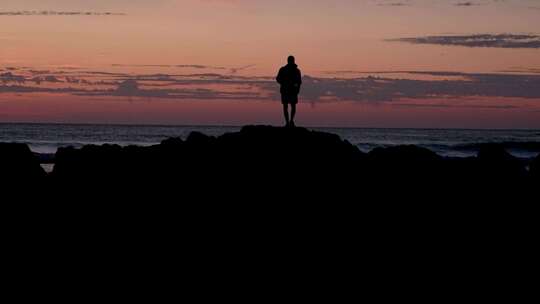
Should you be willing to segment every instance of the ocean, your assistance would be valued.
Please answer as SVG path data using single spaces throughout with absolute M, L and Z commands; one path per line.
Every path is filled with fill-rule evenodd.
M 343 138 L 355 145 L 361 150 L 367 152 L 377 147 L 386 147 L 398 145 L 415 145 L 427 148 L 442 156 L 453 157 L 466 157 L 476 155 L 481 144 L 489 143 L 498 143 L 504 145 L 509 153 L 521 158 L 531 158 L 537 156 L 540 152 L 540 130 L 478 130 L 456 129 L 394 129 L 372 128 L 309 128 L 316 130 L 338 134 Z M 182 126 L 116 125 L 66 124 L 40 124 L 0 123 L 0 142 L 15 142 L 28 144 L 32 151 L 42 154 L 54 154 L 59 147 L 71 146 L 78 147 L 89 144 L 110 144 L 147 146 L 157 144 L 168 137 L 178 137 L 185 138 L 193 131 L 198 131 L 209 135 L 216 136 L 229 132 L 239 131 L 241 127 L 221 126 Z

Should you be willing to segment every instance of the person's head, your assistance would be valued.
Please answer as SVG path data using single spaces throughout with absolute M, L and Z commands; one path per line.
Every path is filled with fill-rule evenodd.
M 291 55 L 292 56 L 289 56 L 287 60 L 288 62 L 288 64 L 295 64 L 295 57 Z

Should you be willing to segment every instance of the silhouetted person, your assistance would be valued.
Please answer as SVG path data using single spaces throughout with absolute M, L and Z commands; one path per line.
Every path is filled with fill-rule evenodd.
M 296 105 L 298 102 L 298 96 L 302 82 L 301 72 L 298 67 L 295 63 L 295 58 L 292 56 L 288 56 L 288 64 L 280 69 L 278 74 L 276 80 L 281 86 L 280 91 L 282 99 L 283 109 L 286 122 L 286 126 L 295 126 L 294 122 L 294 118 L 296 113 Z M 291 114 L 289 119 L 288 105 L 292 106 L 291 107 Z

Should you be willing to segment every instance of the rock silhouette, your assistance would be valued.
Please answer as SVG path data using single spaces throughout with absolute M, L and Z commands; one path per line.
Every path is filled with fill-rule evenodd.
M 540 155 L 538 155 L 532 162 L 530 166 L 530 169 L 531 175 L 534 181 L 540 182 Z
M 365 166 L 368 170 L 372 178 L 378 178 L 378 184 L 399 183 L 407 184 L 411 177 L 425 181 L 432 181 L 431 177 L 441 174 L 444 170 L 443 166 L 444 162 L 443 158 L 428 149 L 410 145 L 373 149 L 369 154 Z
M 303 185 L 310 185 L 310 189 L 304 189 L 303 193 L 308 194 L 316 190 L 311 186 L 320 185 L 319 191 L 341 181 L 345 183 L 355 172 L 356 164 L 366 156 L 350 143 L 342 140 L 336 135 L 299 128 L 279 128 L 260 126 L 243 127 L 240 132 L 226 134 L 219 137 L 213 137 L 194 132 L 185 140 L 178 138 L 167 139 L 159 145 L 148 147 L 122 147 L 113 145 L 93 146 L 86 146 L 80 149 L 68 148 L 59 149 L 56 155 L 56 164 L 51 176 L 55 185 L 71 185 L 68 187 L 116 188 L 131 187 L 136 184 L 141 191 L 148 189 L 166 189 L 181 188 L 183 194 L 195 194 L 201 197 L 211 194 L 220 193 L 236 194 L 236 198 L 248 197 L 253 191 L 261 191 L 270 195 L 283 191 L 291 191 Z
M 512 156 L 499 145 L 488 145 L 481 147 L 478 157 L 460 158 L 444 158 L 427 149 L 414 146 L 401 146 L 375 149 L 367 154 L 336 135 L 299 128 L 283 128 L 264 126 L 246 126 L 241 131 L 214 137 L 195 132 L 190 134 L 186 139 L 170 138 L 157 145 L 148 147 L 108 145 L 60 148 L 55 156 L 55 168 L 48 177 L 42 170 L 37 159 L 25 144 L 0 144 L 0 154 L 3 160 L 9 160 L 1 171 L 3 180 L 32 182 L 49 185 L 57 193 L 72 192 L 92 194 L 107 193 L 122 195 L 160 195 L 177 194 L 182 197 L 197 197 L 201 199 L 220 199 L 251 200 L 260 195 L 277 203 L 284 203 L 289 199 L 305 200 L 314 198 L 332 201 L 342 200 L 347 201 L 356 196 L 376 196 L 382 193 L 398 197 L 400 192 L 387 190 L 394 189 L 411 194 L 416 193 L 427 198 L 440 191 L 461 195 L 491 196 L 494 189 L 511 193 L 528 193 L 538 181 L 539 169 L 538 158 L 529 164 Z
M 482 146 L 478 154 L 478 159 L 481 167 L 480 169 L 485 176 L 489 178 L 492 183 L 523 183 L 528 174 L 525 167 L 525 164 L 518 159 L 509 154 L 501 145 L 493 144 Z
M 440 256 L 434 252 L 444 252 L 444 261 L 453 261 L 464 252 L 483 252 L 482 259 L 491 254 L 490 243 L 500 250 L 502 242 L 530 242 L 531 223 L 535 223 L 535 193 L 538 189 L 539 157 L 530 164 L 530 173 L 524 169 L 526 165 L 497 146 L 485 146 L 477 158 L 445 158 L 423 148 L 408 146 L 375 149 L 367 154 L 336 135 L 299 128 L 278 128 L 263 126 L 248 126 L 237 132 L 215 137 L 193 132 L 186 139 L 170 138 L 157 145 L 147 147 L 107 145 L 59 149 L 55 157 L 56 164 L 52 173 L 47 177 L 26 145 L 0 144 L 0 156 L 10 164 L 1 171 L 2 177 L 22 182 L 26 193 L 36 193 L 36 199 L 30 208 L 18 200 L 12 206 L 23 206 L 23 212 L 12 218 L 15 238 L 37 247 L 77 248 L 94 256 L 93 252 L 123 252 L 122 259 L 136 252 L 154 261 L 172 261 L 180 257 L 204 266 L 210 261 L 252 266 L 261 261 L 274 261 L 282 265 L 289 265 L 301 259 L 311 266 L 324 261 L 343 263 L 344 270 L 361 256 L 380 271 L 380 266 L 395 260 L 432 266 Z M 27 179 L 47 186 L 40 191 L 28 186 Z
M 33 184 L 41 182 L 45 179 L 45 172 L 41 167 L 38 159 L 31 151 L 27 145 L 16 143 L 0 143 L 0 159 L 2 160 L 2 164 L 0 168 L 0 181 L 7 182 L 11 184 Z
M 247 199 L 255 193 L 263 193 L 277 202 L 285 201 L 280 196 L 293 193 L 292 198 L 326 198 L 333 200 L 352 196 L 374 194 L 385 189 L 410 189 L 427 196 L 436 191 L 466 192 L 471 190 L 488 195 L 488 190 L 495 184 L 502 184 L 513 189 L 522 189 L 532 177 L 526 169 L 526 164 L 509 154 L 501 146 L 489 145 L 482 147 L 478 157 L 462 158 L 444 158 L 427 149 L 414 146 L 402 146 L 376 149 L 366 154 L 337 135 L 300 128 L 281 128 L 265 126 L 246 126 L 241 131 L 216 137 L 194 132 L 185 139 L 171 138 L 151 147 L 121 147 L 116 145 L 86 146 L 80 149 L 60 148 L 56 155 L 56 165 L 50 177 L 54 185 L 71 188 L 88 187 L 94 189 L 123 189 L 127 192 L 133 187 L 142 192 L 153 192 L 165 193 L 176 189 L 186 196 L 193 195 L 203 198 L 222 194 L 222 198 Z

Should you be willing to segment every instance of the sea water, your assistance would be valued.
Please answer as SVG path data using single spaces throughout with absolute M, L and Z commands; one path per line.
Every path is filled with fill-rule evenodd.
M 442 156 L 455 157 L 466 157 L 476 155 L 481 145 L 487 143 L 495 143 L 502 144 L 512 155 L 523 158 L 529 158 L 534 157 L 540 153 L 540 130 L 480 130 L 458 129 L 395 129 L 373 128 L 309 128 L 315 130 L 334 133 L 349 141 L 363 151 L 368 152 L 377 147 L 387 147 L 399 145 L 415 145 L 427 148 Z M 191 132 L 196 131 L 213 136 L 218 136 L 225 133 L 239 131 L 242 127 L 226 126 L 170 126 L 148 125 L 103 125 L 81 124 L 26 124 L 0 123 L 0 142 L 15 142 L 28 144 L 32 151 L 42 154 L 54 154 L 59 147 L 79 147 L 90 144 L 110 144 L 147 146 L 157 144 L 168 137 L 180 137 L 185 139 Z

